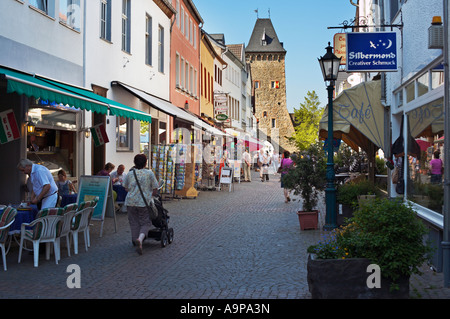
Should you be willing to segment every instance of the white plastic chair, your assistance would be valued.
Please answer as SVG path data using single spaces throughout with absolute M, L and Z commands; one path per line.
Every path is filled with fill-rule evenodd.
M 4 269 L 5 272 L 7 270 L 6 257 L 5 244 L 9 235 L 8 234 L 9 229 L 11 225 L 15 220 L 15 217 L 17 213 L 17 210 L 11 207 L 6 207 L 0 216 L 0 248 L 2 252 L 2 257 Z
M 39 218 L 30 223 L 23 223 L 21 226 L 21 235 L 19 252 L 18 263 L 20 263 L 21 259 L 24 239 L 33 242 L 34 260 L 34 267 L 38 267 L 39 253 L 39 243 L 46 243 L 46 259 L 50 260 L 50 243 L 53 242 L 56 264 L 58 264 L 60 257 L 59 239 L 63 222 L 63 216 L 57 215 L 48 215 Z M 26 229 L 26 227 L 31 227 L 31 229 Z
M 57 239 L 59 247 L 61 245 L 59 244 L 60 238 L 66 238 L 66 244 L 68 252 L 68 256 L 70 256 L 71 245 L 70 240 L 71 229 L 73 224 L 74 216 L 76 214 L 78 205 L 76 204 L 70 204 L 64 207 L 63 219 L 63 222 L 61 232 L 59 237 Z
M 94 207 L 87 207 L 80 210 L 75 213 L 74 218 L 75 221 L 71 229 L 72 237 L 74 241 L 74 248 L 75 254 L 78 254 L 78 233 L 84 233 L 85 248 L 87 252 L 90 245 L 90 241 L 89 226 L 93 213 L 95 209 L 95 205 Z

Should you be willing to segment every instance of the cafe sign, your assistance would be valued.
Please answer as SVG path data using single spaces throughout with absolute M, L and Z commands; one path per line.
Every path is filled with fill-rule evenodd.
M 347 72 L 378 72 L 397 71 L 397 44 L 396 40 L 397 36 L 396 32 L 352 32 L 346 34 L 347 65 Z

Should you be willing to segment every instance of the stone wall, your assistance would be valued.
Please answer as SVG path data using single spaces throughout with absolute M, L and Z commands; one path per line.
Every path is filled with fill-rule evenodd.
M 272 137 L 275 142 L 277 142 L 276 134 L 278 129 L 279 143 L 280 147 L 291 152 L 295 151 L 294 145 L 288 141 L 287 137 L 291 137 L 295 131 L 287 108 L 286 89 L 285 63 L 284 54 L 266 54 L 247 54 L 246 58 L 250 64 L 253 83 L 259 80 L 259 88 L 254 88 L 255 114 L 259 122 L 259 129 L 265 134 Z M 278 81 L 278 87 L 272 87 L 272 81 Z M 272 129 L 272 121 L 275 120 L 275 127 Z

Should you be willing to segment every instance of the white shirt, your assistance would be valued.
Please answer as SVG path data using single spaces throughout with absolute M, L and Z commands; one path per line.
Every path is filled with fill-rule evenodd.
M 34 195 L 39 196 L 43 189 L 44 185 L 50 184 L 50 189 L 45 196 L 49 196 L 53 194 L 59 190 L 52 175 L 50 171 L 44 166 L 36 164 L 33 164 L 30 176 L 30 180 L 32 184 Z
M 244 152 L 243 155 L 242 160 L 243 158 L 244 163 L 246 161 L 249 163 L 251 163 L 251 157 L 249 153 L 248 152 Z
M 115 171 L 110 174 L 111 181 L 112 180 L 116 178 L 118 178 L 118 181 L 115 182 L 114 185 L 123 185 L 123 182 L 125 178 L 126 174 L 127 173 L 123 172 L 122 175 L 118 175 L 117 171 Z

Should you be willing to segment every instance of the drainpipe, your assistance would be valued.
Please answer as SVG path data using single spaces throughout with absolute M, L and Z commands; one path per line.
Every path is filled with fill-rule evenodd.
M 450 149 L 448 146 L 444 148 L 444 167 L 447 167 L 444 171 L 444 205 L 443 238 L 442 245 L 443 253 L 444 287 L 449 288 L 450 286 L 450 209 Z M 449 25 L 449 5 L 448 0 L 443 0 L 444 6 L 443 10 L 444 32 L 444 72 L 445 76 L 444 85 L 444 114 L 446 114 L 444 121 L 444 135 L 448 139 L 450 132 L 450 120 L 448 114 L 450 114 L 450 91 L 449 87 L 450 83 L 449 62 L 449 51 L 450 51 L 448 38 L 450 34 Z

